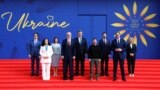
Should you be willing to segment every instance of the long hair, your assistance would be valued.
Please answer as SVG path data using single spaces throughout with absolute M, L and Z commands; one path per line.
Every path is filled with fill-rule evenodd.
M 41 46 L 44 46 L 45 44 L 45 40 L 47 39 L 48 41 L 48 45 L 50 45 L 49 39 L 47 38 L 43 39 Z

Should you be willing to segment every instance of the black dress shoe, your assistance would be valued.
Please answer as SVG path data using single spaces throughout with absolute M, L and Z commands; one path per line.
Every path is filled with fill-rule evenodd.
M 39 74 L 36 74 L 36 76 L 39 76 Z
M 70 80 L 75 80 L 72 78 L 70 78 Z
M 113 81 L 116 81 L 117 79 L 118 78 L 113 78 Z
M 109 76 L 109 74 L 106 74 L 106 76 Z
M 126 79 L 124 78 L 121 80 L 126 81 Z
M 101 73 L 100 76 L 104 76 L 105 75 Z
M 32 76 L 34 76 L 33 72 L 31 75 Z
M 76 72 L 75 76 L 79 76 L 78 72 L 77 74 Z
M 84 76 L 84 74 L 81 74 L 81 76 Z
M 63 80 L 67 80 L 67 78 L 63 78 Z

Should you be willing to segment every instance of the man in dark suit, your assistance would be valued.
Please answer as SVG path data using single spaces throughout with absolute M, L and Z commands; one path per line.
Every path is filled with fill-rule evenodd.
M 84 69 L 85 55 L 87 52 L 87 47 L 88 49 L 87 42 L 86 38 L 83 37 L 83 35 L 82 31 L 78 31 L 78 37 L 77 37 L 74 39 L 75 43 L 76 54 L 76 58 L 75 62 L 76 62 L 75 66 L 76 70 L 75 75 L 78 76 L 79 74 L 79 64 L 81 64 L 81 76 L 84 76 Z
M 129 43 L 127 44 L 126 51 L 126 55 L 128 66 L 128 72 L 130 77 L 134 77 L 134 71 L 135 65 L 136 55 L 137 49 L 136 44 L 133 43 L 134 41 L 132 37 L 129 39 Z
M 29 58 L 31 58 L 31 76 L 34 76 L 35 72 L 34 74 L 34 64 L 36 60 L 36 76 L 40 75 L 39 74 L 39 62 L 40 56 L 39 52 L 41 44 L 41 43 L 38 39 L 38 33 L 34 33 L 34 40 L 30 42 L 29 49 Z
M 105 76 L 103 75 L 109 76 L 108 72 L 108 68 L 109 56 L 111 53 L 111 49 L 110 45 L 111 47 L 110 42 L 107 38 L 107 33 L 105 32 L 102 33 L 102 38 L 99 42 L 99 45 L 101 49 L 101 56 L 102 54 L 101 59 L 101 76 Z M 105 69 L 104 67 L 105 65 Z
M 67 71 L 69 67 L 70 79 L 71 80 L 75 79 L 74 78 L 73 65 L 73 61 L 75 58 L 75 46 L 74 48 L 75 44 L 74 46 L 74 40 L 72 38 L 71 32 L 67 32 L 66 36 L 67 34 L 67 39 L 63 40 L 62 45 L 62 49 L 61 53 L 63 61 L 63 79 L 66 80 L 67 80 Z
M 117 72 L 118 60 L 120 62 L 120 66 L 122 78 L 123 81 L 126 81 L 124 68 L 124 64 L 125 52 L 126 45 L 125 44 L 125 40 L 121 39 L 120 37 L 120 33 L 116 33 L 116 39 L 112 41 L 112 45 L 113 55 L 113 68 L 114 66 L 113 71 L 113 78 L 114 82 L 117 78 L 116 74 L 117 76 Z

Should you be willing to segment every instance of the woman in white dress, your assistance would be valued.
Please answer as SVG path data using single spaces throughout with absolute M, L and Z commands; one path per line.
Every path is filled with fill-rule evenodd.
M 58 69 L 60 57 L 61 57 L 61 45 L 57 42 L 59 41 L 57 37 L 56 36 L 53 40 L 52 48 L 53 50 L 52 61 L 52 65 L 54 72 L 53 76 L 57 76 Z
M 42 65 L 42 79 L 45 80 L 50 80 L 50 73 L 51 61 L 51 57 L 53 53 L 52 46 L 51 47 L 49 41 L 47 38 L 43 40 L 42 45 L 40 49 L 41 61 L 40 61 Z

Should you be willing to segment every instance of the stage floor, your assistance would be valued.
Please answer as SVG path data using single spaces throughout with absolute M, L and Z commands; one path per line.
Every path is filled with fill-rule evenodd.
M 68 80 L 66 81 L 62 80 L 62 62 L 60 62 L 60 64 L 57 78 L 52 75 L 51 76 L 51 80 L 49 81 L 42 81 L 41 72 L 39 77 L 35 76 L 31 77 L 30 74 L 30 60 L 22 59 L 19 59 L 15 60 L 0 60 L 0 90 L 21 90 L 19 89 L 28 90 L 52 90 L 56 89 L 63 90 L 83 90 L 95 90 L 99 89 L 104 90 L 156 90 L 154 89 L 159 90 L 160 88 L 160 60 L 136 60 L 135 77 L 133 78 L 129 77 L 127 71 L 127 64 L 125 61 L 125 70 L 127 81 L 122 81 L 121 78 L 120 69 L 118 69 L 118 77 L 117 81 L 113 81 L 112 79 L 113 71 L 113 63 L 111 59 L 109 62 L 109 77 L 103 76 L 105 77 L 100 77 L 99 81 L 94 80 L 92 81 L 89 80 L 89 63 L 87 60 L 85 63 L 85 76 L 75 76 L 73 81 Z

